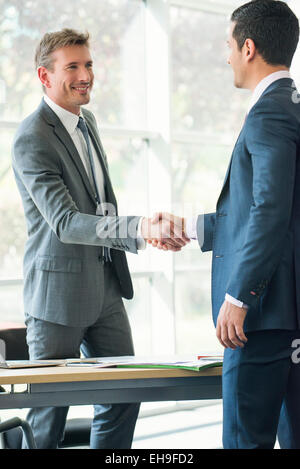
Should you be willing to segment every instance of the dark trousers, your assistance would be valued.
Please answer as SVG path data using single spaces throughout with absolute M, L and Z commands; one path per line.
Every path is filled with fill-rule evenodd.
M 300 364 L 294 364 L 291 358 L 293 350 L 292 343 L 295 338 L 299 338 L 299 331 L 269 330 L 246 333 L 248 341 L 244 347 L 234 350 L 226 349 L 224 354 L 223 375 L 223 445 L 225 449 L 271 449 L 275 446 L 277 431 L 281 447 L 290 448 L 300 448 Z

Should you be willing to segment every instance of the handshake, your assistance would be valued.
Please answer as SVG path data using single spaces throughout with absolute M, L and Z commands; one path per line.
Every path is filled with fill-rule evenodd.
M 141 234 L 145 241 L 146 241 L 154 247 L 168 251 L 178 252 L 191 240 L 186 236 L 185 229 L 185 219 L 168 213 L 164 213 L 160 212 L 155 214 L 152 218 L 143 218 L 141 226 Z

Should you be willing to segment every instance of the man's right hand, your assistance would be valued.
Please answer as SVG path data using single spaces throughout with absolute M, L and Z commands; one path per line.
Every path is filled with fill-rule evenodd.
M 185 219 L 173 215 L 165 212 L 159 212 L 154 215 L 152 219 L 145 218 L 142 223 L 141 231 L 144 239 L 153 246 L 163 250 L 180 251 L 190 240 L 185 234 Z

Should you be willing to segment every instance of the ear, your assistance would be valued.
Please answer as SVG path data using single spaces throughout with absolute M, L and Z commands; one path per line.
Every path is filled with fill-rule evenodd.
M 246 39 L 244 44 L 243 49 L 244 54 L 247 61 L 251 61 L 254 59 L 256 52 L 256 46 L 253 40 L 248 38 L 249 39 Z
M 49 75 L 49 71 L 46 67 L 42 66 L 40 66 L 37 71 L 38 72 L 38 76 L 42 84 L 47 88 L 51 88 L 51 84 Z

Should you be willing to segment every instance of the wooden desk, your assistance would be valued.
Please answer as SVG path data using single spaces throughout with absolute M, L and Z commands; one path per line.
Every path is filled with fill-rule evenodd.
M 0 385 L 11 385 L 10 392 L 0 393 L 0 409 L 74 405 L 84 405 L 93 404 L 166 401 L 213 399 L 221 399 L 221 381 L 222 367 L 212 368 L 198 372 L 185 370 L 169 369 L 133 369 L 113 368 L 73 367 L 57 366 L 59 367 L 22 369 L 9 370 L 5 369 L 0 369 Z M 14 385 L 25 384 L 27 390 L 19 392 Z

